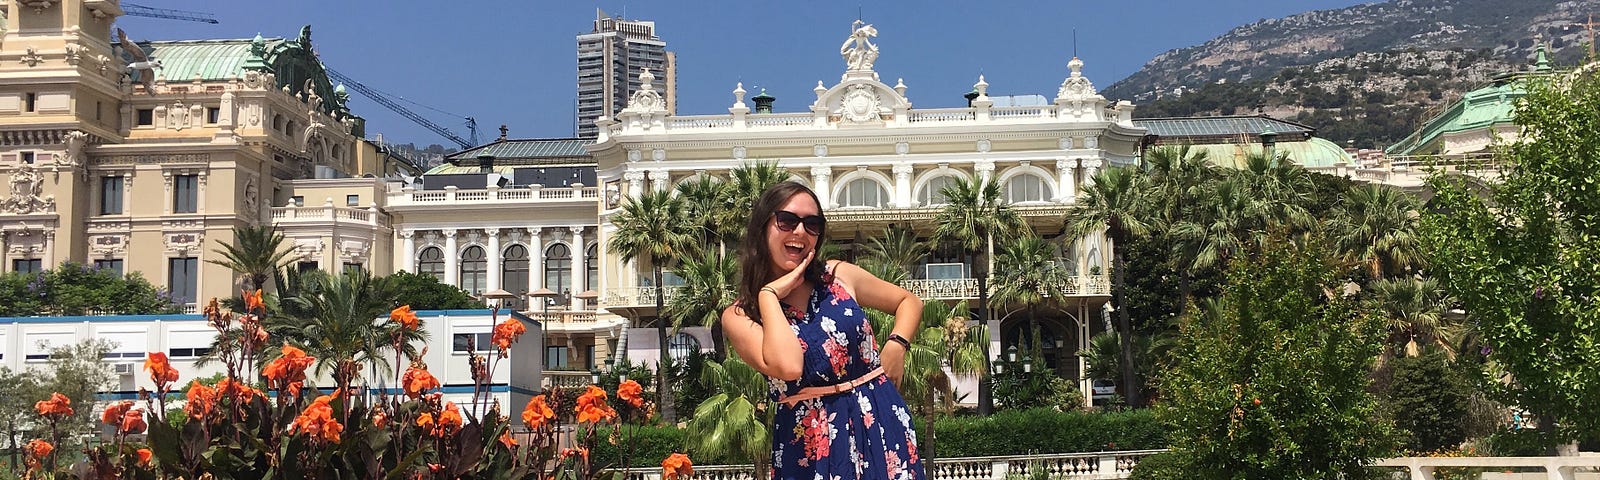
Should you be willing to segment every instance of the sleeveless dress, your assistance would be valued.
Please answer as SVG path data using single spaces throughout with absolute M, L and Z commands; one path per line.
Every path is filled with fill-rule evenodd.
M 872 327 L 863 309 L 833 277 L 831 265 L 822 283 L 814 288 L 804 310 L 784 304 L 783 309 L 800 341 L 804 353 L 803 374 L 797 381 L 787 382 L 769 377 L 771 405 L 775 405 L 772 480 L 925 480 L 924 466 L 919 455 L 909 409 L 893 384 L 881 374 L 849 391 L 805 400 L 790 406 L 778 402 L 781 397 L 795 395 L 804 387 L 835 385 L 857 379 L 881 366 Z

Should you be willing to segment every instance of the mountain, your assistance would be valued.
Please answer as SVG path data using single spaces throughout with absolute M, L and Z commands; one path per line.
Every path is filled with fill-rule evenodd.
M 1403 137 L 1464 92 L 1482 86 L 1498 75 L 1529 67 L 1538 45 L 1543 43 L 1556 65 L 1578 63 L 1588 52 L 1589 32 L 1582 26 L 1589 12 L 1600 12 L 1600 0 L 1394 0 L 1339 9 L 1314 11 L 1240 26 L 1201 45 L 1168 51 L 1154 58 L 1137 72 L 1102 91 L 1108 98 L 1131 99 L 1140 105 L 1137 117 L 1260 113 L 1317 126 L 1320 136 L 1360 147 L 1380 147 Z

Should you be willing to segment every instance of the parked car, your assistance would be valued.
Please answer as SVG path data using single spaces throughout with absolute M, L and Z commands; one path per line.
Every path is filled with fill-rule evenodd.
M 1097 379 L 1092 382 L 1092 392 L 1091 399 L 1096 405 L 1113 400 L 1117 395 L 1116 384 L 1113 380 Z

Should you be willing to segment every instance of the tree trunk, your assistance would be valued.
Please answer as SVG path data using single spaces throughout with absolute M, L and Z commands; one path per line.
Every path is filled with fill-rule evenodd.
M 992 415 L 994 407 L 992 379 L 988 364 L 991 357 L 992 341 L 983 343 L 984 361 L 984 371 L 980 378 L 978 396 L 978 412 L 980 416 Z M 969 263 L 973 266 L 979 289 L 978 324 L 986 333 L 988 330 L 988 301 L 987 272 L 977 274 L 978 267 L 975 255 L 969 254 Z
M 927 381 L 926 396 L 927 404 L 925 430 L 925 440 L 919 453 L 924 466 L 926 478 L 932 479 L 934 475 L 935 443 L 935 396 L 931 381 Z M 943 375 L 942 369 L 935 375 Z
M 726 361 L 726 341 L 722 323 L 717 321 L 709 327 L 713 344 L 715 360 L 720 363 Z
M 670 397 L 671 391 L 667 384 L 668 377 L 667 372 L 671 364 L 669 359 L 667 331 L 666 326 L 668 320 L 664 313 L 664 298 L 663 273 L 661 265 L 662 259 L 653 259 L 655 287 L 656 319 L 658 334 L 658 356 L 656 393 L 659 404 L 659 410 L 663 418 L 669 425 L 676 422 L 675 407 Z
M 1122 382 L 1126 400 L 1130 406 L 1137 407 L 1142 405 L 1142 392 L 1136 382 L 1132 346 L 1132 333 L 1128 310 L 1125 304 L 1126 291 L 1124 271 L 1125 270 L 1123 252 L 1113 245 L 1114 293 L 1114 304 L 1118 317 L 1120 333 Z

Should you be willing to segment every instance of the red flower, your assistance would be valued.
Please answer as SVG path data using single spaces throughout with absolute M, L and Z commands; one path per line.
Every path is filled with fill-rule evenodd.
M 435 377 L 424 368 L 414 367 L 408 369 L 402 377 L 402 386 L 407 396 L 414 399 L 419 397 L 425 391 L 442 387 L 436 376 Z
M 102 413 L 101 422 L 109 426 L 118 427 L 122 424 L 124 415 L 133 407 L 134 402 L 130 400 L 123 401 L 110 404 Z
M 253 400 L 253 398 L 261 395 L 261 393 L 250 386 L 241 382 L 237 382 L 229 378 L 224 378 L 219 381 L 215 390 L 219 399 L 224 398 L 232 399 L 235 405 L 247 404 Z
M 496 346 L 501 353 L 505 353 L 509 348 L 512 343 L 516 342 L 519 337 L 526 332 L 526 326 L 519 321 L 513 318 L 507 318 L 506 320 L 498 324 L 494 327 L 491 339 L 491 343 Z
M 36 402 L 35 407 L 36 411 L 39 415 L 58 419 L 70 416 L 75 412 L 70 406 L 71 400 L 61 393 L 57 392 L 51 394 L 50 399 L 42 401 Z
M 539 395 L 532 398 L 525 407 L 522 413 L 522 417 L 525 427 L 529 429 L 538 429 L 544 425 L 555 416 L 554 411 L 547 405 L 546 395 Z
M 282 354 L 266 366 L 263 371 L 263 375 L 267 378 L 269 387 L 280 390 L 288 390 L 293 395 L 298 395 L 300 387 L 306 379 L 305 370 L 315 361 L 315 357 L 307 356 L 304 351 L 286 343 L 281 348 Z
M 462 427 L 463 423 L 463 418 L 460 413 L 459 407 L 454 402 L 446 402 L 445 409 L 437 416 L 437 425 L 434 434 L 440 437 L 452 435 Z
M 390 319 L 399 324 L 406 330 L 416 330 L 419 325 L 419 320 L 409 305 L 403 305 L 392 310 L 390 314 Z
M 580 423 L 587 423 L 608 421 L 615 418 L 617 414 L 608 404 L 606 392 L 598 386 L 590 385 L 584 394 L 580 395 L 576 402 L 575 412 Z
M 502 433 L 498 440 L 503 445 L 509 450 L 514 450 L 518 444 L 516 440 L 509 435 L 509 430 Z
M 693 472 L 693 467 L 692 463 L 687 455 L 680 453 L 672 453 L 662 462 L 663 472 L 663 479 L 672 480 L 692 476 Z
M 124 413 L 119 426 L 119 432 L 123 434 L 137 434 L 142 433 L 146 430 L 147 425 L 144 419 L 144 413 L 143 409 L 133 409 Z
M 179 372 L 171 366 L 166 354 L 162 352 L 150 352 L 147 359 L 144 364 L 144 369 L 150 372 L 152 380 L 157 386 L 157 390 L 161 392 L 167 392 L 167 385 L 177 381 L 179 376 Z
M 52 453 L 54 449 L 54 445 L 44 439 L 35 439 L 28 442 L 25 447 L 27 454 L 37 459 L 42 459 Z
M 622 400 L 635 408 L 639 408 L 643 402 L 641 385 L 635 381 L 630 379 L 620 383 L 617 390 L 618 398 Z
M 150 463 L 153 455 L 151 450 L 147 448 L 139 448 L 136 452 L 138 459 L 137 464 L 140 466 L 148 466 Z
M 217 395 L 216 389 L 204 385 L 197 381 L 192 381 L 186 396 L 186 401 L 184 407 L 184 411 L 194 419 L 203 419 L 208 416 L 214 407 Z
M 242 292 L 247 312 L 256 312 L 265 310 L 265 306 L 262 300 L 262 289 L 258 289 L 252 294 L 251 292 L 247 291 Z

